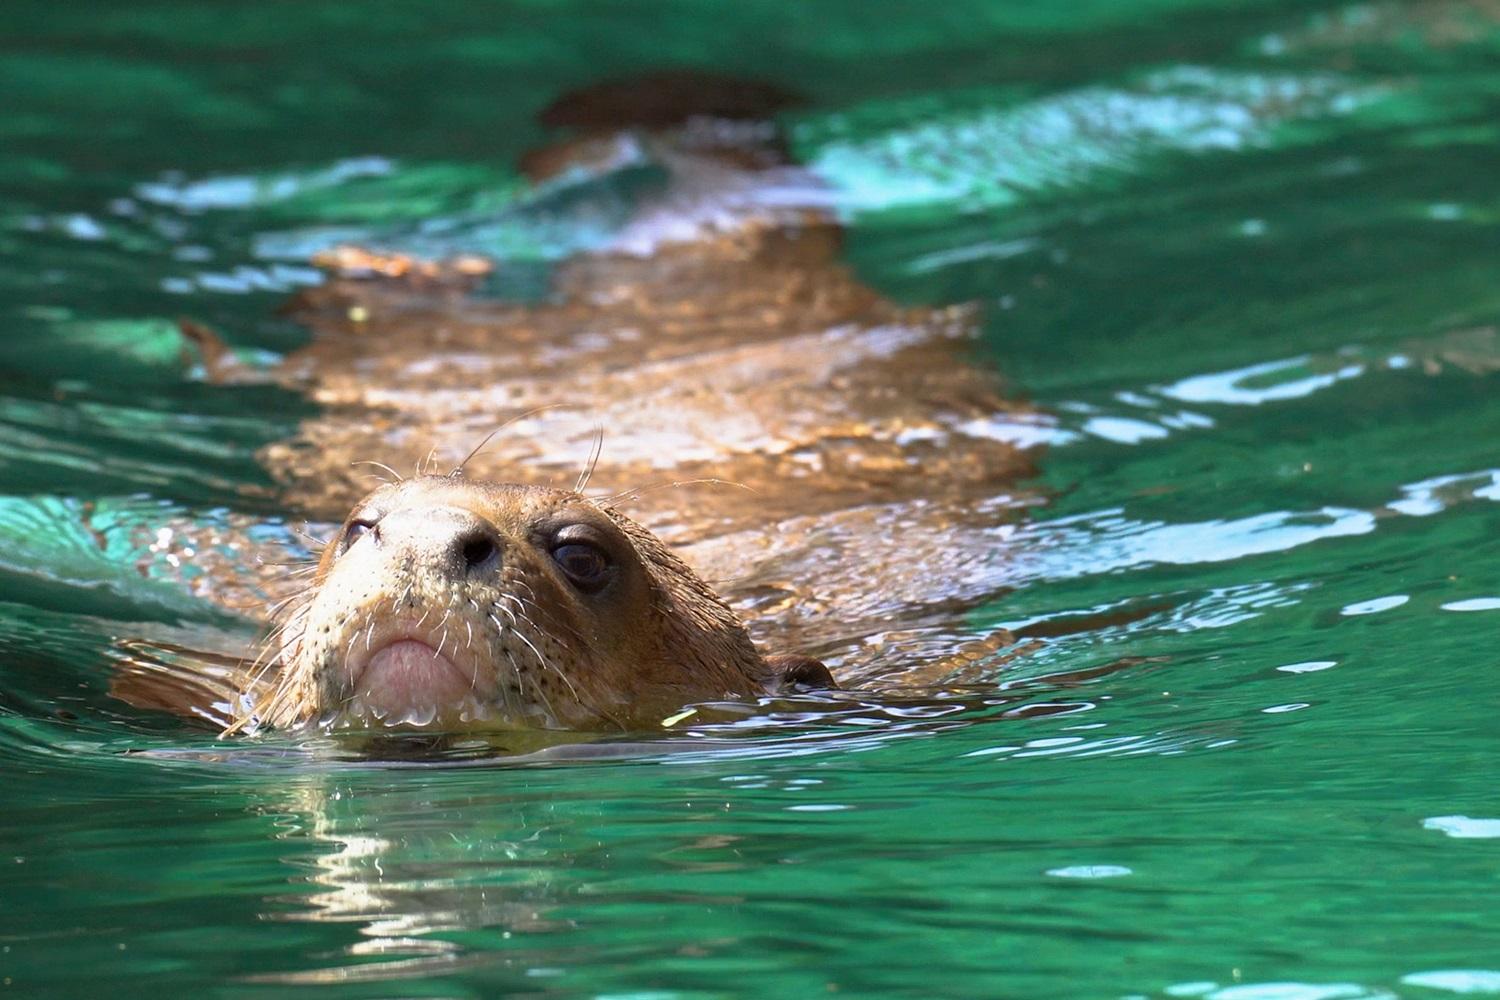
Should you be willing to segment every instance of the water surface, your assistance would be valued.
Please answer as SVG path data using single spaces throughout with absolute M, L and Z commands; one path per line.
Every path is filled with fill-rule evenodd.
M 815 994 L 1319 1000 L 1500 994 L 1500 797 L 1496 797 L 1493 636 L 1500 614 L 1499 332 L 1500 23 L 1481 0 L 1359 4 L 1093 0 L 1069 5 L 964 2 L 870 18 L 868 5 L 484 3 L 262 6 L 13 2 L 0 55 L 0 735 L 8 793 L 0 819 L 0 977 L 28 995 L 132 993 L 670 997 Z M 317 277 L 308 254 L 346 238 L 494 254 L 522 275 L 606 238 L 631 192 L 602 190 L 563 205 L 538 201 L 511 165 L 544 136 L 533 114 L 566 88 L 663 64 L 700 65 L 774 81 L 808 98 L 784 119 L 796 156 L 826 177 L 859 275 L 887 295 L 919 304 L 978 301 L 986 318 L 982 357 L 1055 421 L 1036 428 L 1042 502 L 995 549 L 971 637 L 1126 609 L 1116 624 L 1045 638 L 989 670 L 995 684 L 1129 664 L 1063 690 L 1043 684 L 656 741 L 622 740 L 607 753 L 418 765 L 280 737 L 226 746 L 175 720 L 129 710 L 105 695 L 110 643 L 121 634 L 254 634 L 166 581 L 141 576 L 128 530 L 89 533 L 81 525 L 251 518 L 273 535 L 290 529 L 254 450 L 287 434 L 311 404 L 278 388 L 210 386 L 181 363 L 173 319 L 185 313 L 218 326 L 251 364 L 269 364 L 304 338 L 274 307 Z

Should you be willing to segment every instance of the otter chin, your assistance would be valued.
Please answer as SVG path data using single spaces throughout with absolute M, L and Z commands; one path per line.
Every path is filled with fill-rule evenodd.
M 833 687 L 832 678 L 820 662 L 803 657 L 763 657 L 735 613 L 654 535 L 604 503 L 571 491 L 470 481 L 458 474 L 425 476 L 383 485 L 357 503 L 321 556 L 312 581 L 264 652 L 275 681 L 250 686 L 231 731 L 249 724 L 451 730 L 537 728 L 596 731 L 647 728 L 694 702 L 743 699 L 799 687 Z
M 346 662 L 352 694 L 340 710 L 345 716 L 382 722 L 427 725 L 437 721 L 454 722 L 472 721 L 487 715 L 486 706 L 492 704 L 499 686 L 477 656 L 446 655 L 428 640 L 414 638 L 374 639 L 370 650 L 356 650 Z

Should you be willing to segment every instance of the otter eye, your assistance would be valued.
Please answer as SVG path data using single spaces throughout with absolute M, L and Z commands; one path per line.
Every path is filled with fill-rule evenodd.
M 341 550 L 346 551 L 361 538 L 369 534 L 373 534 L 378 537 L 377 525 L 375 520 L 361 518 L 351 521 L 345 530 L 341 543 Z
M 569 581 L 580 590 L 592 593 L 601 589 L 609 582 L 611 563 L 606 554 L 594 545 L 578 542 L 567 542 L 552 549 L 552 557 Z

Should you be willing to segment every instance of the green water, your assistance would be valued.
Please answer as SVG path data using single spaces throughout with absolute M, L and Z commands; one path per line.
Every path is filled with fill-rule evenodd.
M 17 995 L 752 996 L 1196 997 L 1283 1000 L 1500 994 L 1500 790 L 1496 786 L 1496 626 L 1500 621 L 1500 29 L 1492 3 L 1335 4 L 1110 0 L 874 6 L 868 3 L 50 3 L 10 0 L 0 34 L 0 755 L 6 787 L 0 815 L 0 980 Z M 785 119 L 796 155 L 826 177 L 849 224 L 848 258 L 884 294 L 916 303 L 982 302 L 986 359 L 1048 414 L 1040 507 L 994 552 L 972 553 L 990 599 L 971 615 L 974 633 L 1120 607 L 1150 610 L 1135 621 L 1045 641 L 995 680 L 1139 661 L 1066 694 L 1074 712 L 1023 717 L 934 702 L 904 721 L 852 712 L 772 737 L 721 738 L 717 746 L 624 743 L 612 759 L 402 765 L 349 758 L 275 738 L 230 747 L 104 694 L 111 637 L 165 627 L 229 625 L 164 581 L 141 578 L 127 546 L 92 544 L 82 516 L 125 524 L 252 514 L 277 533 L 281 512 L 254 449 L 285 435 L 310 405 L 278 389 L 210 387 L 181 368 L 171 320 L 185 313 L 218 326 L 251 362 L 268 363 L 303 340 L 274 307 L 308 281 L 307 252 L 349 235 L 424 248 L 474 248 L 540 267 L 608 232 L 612 200 L 585 190 L 581 209 L 535 204 L 509 165 L 544 137 L 531 116 L 568 87 L 669 63 L 770 78 L 809 99 Z

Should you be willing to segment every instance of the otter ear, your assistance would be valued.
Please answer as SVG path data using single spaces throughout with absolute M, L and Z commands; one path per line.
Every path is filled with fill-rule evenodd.
M 766 662 L 771 671 L 771 688 L 778 693 L 796 693 L 815 690 L 838 689 L 830 672 L 822 662 L 811 657 L 795 655 L 779 655 L 766 658 Z

